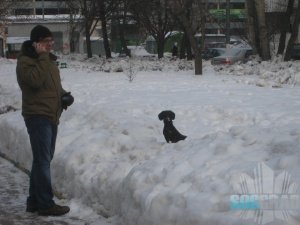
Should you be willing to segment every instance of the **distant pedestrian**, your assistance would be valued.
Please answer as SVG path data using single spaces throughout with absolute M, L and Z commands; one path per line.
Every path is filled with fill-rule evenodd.
M 175 42 L 172 47 L 172 55 L 173 57 L 177 57 L 178 53 L 178 49 L 177 42 Z
M 29 198 L 28 196 L 26 212 L 38 212 L 39 215 L 48 216 L 58 216 L 68 213 L 71 209 L 67 206 L 60 206 L 56 204 L 53 199 L 53 194 L 51 182 L 50 165 L 52 159 L 54 155 L 59 119 L 63 110 L 72 104 L 74 99 L 70 93 L 65 91 L 62 87 L 58 68 L 53 60 L 57 59 L 51 52 L 54 43 L 52 34 L 49 29 L 41 25 L 37 25 L 31 30 L 30 40 L 23 43 L 21 53 L 18 58 L 16 71 L 18 83 L 22 92 L 22 112 L 30 139 L 33 157 L 32 167 L 30 177 Z

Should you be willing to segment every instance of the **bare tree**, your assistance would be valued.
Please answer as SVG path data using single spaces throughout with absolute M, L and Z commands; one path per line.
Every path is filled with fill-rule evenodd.
M 76 35 L 76 31 L 77 27 L 81 27 L 80 24 L 80 20 L 73 18 L 76 17 L 77 17 L 77 10 L 75 9 L 70 8 L 70 13 L 69 26 L 70 28 L 69 33 L 70 51 L 72 53 L 74 53 L 76 50 L 76 43 L 80 42 L 79 41 L 79 35 Z
M 175 21 L 178 25 L 181 30 L 183 30 L 183 35 L 181 39 L 180 50 L 179 58 L 181 59 L 188 58 L 186 59 L 191 60 L 193 59 L 193 55 L 190 42 L 186 31 L 184 26 L 181 21 L 182 20 L 179 20 L 178 16 L 173 13 L 174 14 L 172 14 Z M 186 8 L 185 12 L 185 16 L 190 22 L 191 18 L 191 14 L 192 8 Z M 187 7 L 191 7 L 193 5 L 186 5 Z
M 130 7 L 132 12 L 136 17 L 136 20 L 140 22 L 142 26 L 146 29 L 149 34 L 151 34 L 156 41 L 157 45 L 158 58 L 162 58 L 164 53 L 164 47 L 167 36 L 168 33 L 172 30 L 173 26 L 173 21 L 170 14 L 169 7 L 168 8 L 170 0 L 151 0 L 153 1 L 145 0 L 133 0 Z
M 257 49 L 256 46 L 258 46 L 258 39 L 257 34 L 258 36 L 258 30 L 256 24 L 257 24 L 257 20 L 256 13 L 255 4 L 253 0 L 246 0 L 247 21 L 247 34 L 249 42 L 252 47 L 254 53 L 257 53 Z
M 205 24 L 206 22 L 205 17 L 207 10 L 206 11 L 207 5 L 207 1 L 203 0 L 171 0 L 171 7 L 173 14 L 177 17 L 184 29 L 186 33 L 194 54 L 195 60 L 195 75 L 202 75 L 202 51 L 204 46 L 205 28 Z M 196 42 L 195 35 L 200 29 L 202 36 L 200 45 Z M 190 15 L 186 14 L 187 10 L 189 10 Z
M 95 0 L 97 1 L 91 0 L 66 0 L 66 2 L 70 8 L 79 8 L 82 22 L 84 30 L 85 30 L 87 54 L 88 58 L 92 57 L 91 40 L 91 36 L 99 22 L 101 22 L 102 32 L 103 41 L 106 55 L 106 58 L 111 58 L 111 53 L 109 41 L 108 27 L 107 23 L 111 20 L 111 15 L 116 11 L 118 3 L 119 5 L 121 0 Z
M 65 2 L 67 3 L 70 8 L 79 8 L 82 19 L 85 32 L 86 42 L 87 57 L 90 58 L 92 57 L 91 41 L 90 38 L 97 24 L 99 19 L 96 16 L 96 5 L 95 1 L 87 0 L 69 0 Z
M 12 7 L 15 3 L 13 1 L 9 0 L 3 0 L 1 1 L 0 2 L 0 20 L 4 21 L 3 20 L 10 14 L 10 11 Z
M 281 25 L 281 31 L 279 43 L 277 54 L 283 54 L 285 49 L 286 36 L 287 32 L 290 27 L 290 22 L 291 16 L 293 12 L 294 0 L 288 0 L 288 3 L 286 11 L 283 19 L 283 23 Z
M 99 19 L 96 16 L 96 6 L 95 1 L 93 1 L 83 0 L 83 2 L 82 13 L 85 19 L 84 22 L 85 26 L 86 44 L 88 58 L 91 58 L 92 56 L 91 42 L 90 38 L 97 24 Z
M 131 57 L 131 54 L 127 46 L 126 40 L 125 37 L 125 32 L 124 28 L 126 27 L 128 19 L 129 20 L 133 20 L 133 18 L 129 11 L 130 11 L 130 0 L 120 0 L 120 3 L 118 9 L 116 10 L 116 14 L 115 18 L 117 22 L 117 28 L 120 41 L 122 50 L 126 55 L 127 56 Z
M 120 0 L 97 0 L 97 2 L 98 16 L 101 22 L 102 32 L 103 39 L 104 43 L 104 47 L 106 55 L 106 58 L 111 58 L 111 52 L 108 35 L 108 21 L 111 21 L 113 15 L 116 11 L 121 3 Z
M 288 43 L 284 59 L 284 61 L 289 61 L 291 59 L 292 49 L 293 51 L 293 46 L 298 36 L 300 20 L 300 0 L 298 0 L 298 6 L 296 10 L 295 18 L 293 23 L 291 36 Z
M 192 54 L 191 45 L 190 43 L 186 32 L 185 31 L 181 40 L 181 45 L 179 58 L 182 59 L 187 58 L 187 60 L 192 60 L 193 58 Z
M 14 3 L 10 0 L 3 0 L 1 1 L 0 2 L 0 33 L 1 31 L 1 27 L 4 26 L 5 26 L 5 22 L 7 18 L 10 14 L 11 9 Z M 0 34 L 1 36 L 1 32 Z
M 265 2 L 261 0 L 255 0 L 255 5 L 257 16 L 257 17 L 259 32 L 258 37 L 259 35 L 259 43 L 258 52 L 259 52 L 262 59 L 263 60 L 269 60 L 271 59 L 268 32 L 266 24 L 265 7 Z

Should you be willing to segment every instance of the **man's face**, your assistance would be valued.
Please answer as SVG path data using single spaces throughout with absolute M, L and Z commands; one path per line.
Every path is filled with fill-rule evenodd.
M 49 37 L 45 38 L 38 42 L 42 45 L 43 45 L 43 46 L 47 52 L 50 52 L 52 49 L 54 42 L 53 38 L 52 37 Z

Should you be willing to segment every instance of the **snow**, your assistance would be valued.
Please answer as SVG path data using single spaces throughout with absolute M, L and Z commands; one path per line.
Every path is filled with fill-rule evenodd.
M 3 225 L 13 224 L 18 225 L 30 224 L 35 225 L 71 224 L 74 225 L 105 225 L 112 224 L 111 221 L 98 215 L 90 208 L 85 206 L 83 208 L 79 202 L 74 202 L 72 199 L 69 203 L 67 200 L 60 200 L 55 198 L 56 203 L 63 205 L 68 204 L 72 208 L 71 212 L 63 216 L 59 217 L 41 217 L 36 214 L 32 213 L 24 213 L 26 205 L 25 204 L 28 192 L 28 176 L 20 170 L 14 167 L 14 164 L 11 163 L 0 157 L 0 183 L 1 181 L 0 197 L 1 201 L 0 206 L 0 224 Z
M 7 37 L 6 42 L 8 44 L 21 44 L 25 41 L 30 40 L 30 37 Z
M 91 211 L 82 210 L 88 207 L 96 213 L 109 218 L 111 223 L 119 223 L 123 225 L 170 225 L 179 224 L 200 225 L 221 225 L 253 224 L 253 219 L 244 220 L 229 208 L 230 195 L 235 194 L 242 174 L 253 174 L 253 170 L 259 162 L 264 162 L 276 173 L 288 171 L 294 183 L 300 183 L 299 149 L 300 143 L 300 86 L 300 62 L 283 62 L 278 58 L 268 62 L 260 62 L 254 59 L 246 64 L 218 67 L 212 67 L 209 62 L 204 62 L 203 76 L 193 76 L 192 63 L 168 58 L 159 60 L 150 57 L 118 58 L 107 60 L 97 57 L 86 59 L 81 55 L 60 58 L 68 63 L 68 69 L 61 69 L 62 82 L 65 89 L 72 92 L 76 102 L 61 116 L 55 156 L 52 165 L 53 185 L 71 205 L 71 213 L 84 217 Z M 12 111 L 0 115 L 0 151 L 29 170 L 31 163 L 31 152 L 27 134 L 20 110 Z M 21 108 L 21 95 L 16 81 L 15 70 L 16 62 L 12 60 L 0 59 L 0 108 L 10 105 L 17 109 Z M 173 144 L 166 144 L 162 133 L 163 123 L 156 117 L 162 110 L 172 110 L 177 115 L 173 125 L 183 134 L 188 136 L 186 140 Z M 299 213 L 279 224 L 299 225 L 300 217 Z M 131 63 L 137 76 L 129 83 L 126 75 Z

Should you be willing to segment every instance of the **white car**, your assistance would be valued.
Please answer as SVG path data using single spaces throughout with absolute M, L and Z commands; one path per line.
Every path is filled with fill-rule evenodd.
M 252 55 L 252 51 L 253 52 L 251 48 L 232 48 L 227 50 L 226 49 L 225 53 L 217 57 L 212 58 L 211 60 L 211 64 L 214 65 L 229 65 L 233 64 L 237 62 L 246 62 L 249 56 Z

